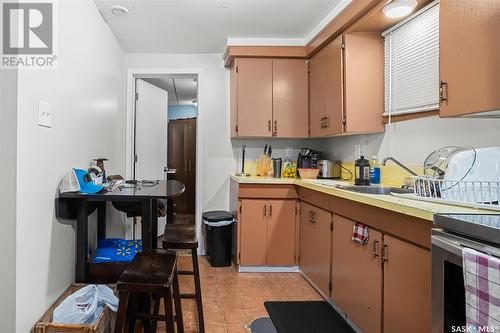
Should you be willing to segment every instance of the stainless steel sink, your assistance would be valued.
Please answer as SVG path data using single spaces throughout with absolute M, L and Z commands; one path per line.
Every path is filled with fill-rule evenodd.
M 402 194 L 409 193 L 413 193 L 413 190 L 409 189 L 399 188 L 395 187 L 373 186 L 353 186 L 337 185 L 334 187 L 341 189 L 354 192 L 367 194 L 384 195 L 389 195 L 392 193 L 397 193 Z

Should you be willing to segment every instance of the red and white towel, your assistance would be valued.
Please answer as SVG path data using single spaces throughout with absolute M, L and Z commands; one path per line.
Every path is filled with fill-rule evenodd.
M 500 259 L 465 247 L 462 252 L 465 289 L 466 293 L 466 308 L 467 326 L 476 328 L 478 332 L 490 332 L 486 330 L 492 327 L 500 327 Z
M 362 245 L 366 245 L 368 242 L 368 226 L 365 225 L 360 223 L 356 223 L 353 227 L 353 229 L 352 240 L 361 244 Z

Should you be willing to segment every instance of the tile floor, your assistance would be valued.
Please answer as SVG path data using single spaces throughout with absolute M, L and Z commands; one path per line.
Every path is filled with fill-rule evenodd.
M 259 317 L 268 316 L 263 303 L 270 300 L 321 300 L 320 296 L 299 273 L 236 273 L 232 267 L 218 268 L 212 268 L 204 256 L 199 258 L 206 333 L 234 333 L 239 332 L 248 333 L 247 326 L 250 322 Z M 182 300 L 182 306 L 185 329 L 186 333 L 198 332 L 196 306 L 194 300 Z M 186 292 L 194 291 L 194 283 L 190 276 L 180 276 L 180 290 Z M 191 269 L 190 256 L 179 256 L 179 270 Z M 165 327 L 163 323 L 159 323 L 158 332 L 165 332 Z

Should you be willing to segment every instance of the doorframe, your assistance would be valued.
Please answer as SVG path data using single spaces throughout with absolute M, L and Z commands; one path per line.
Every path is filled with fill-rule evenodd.
M 200 254 L 205 254 L 204 242 L 200 240 L 202 237 L 201 226 L 202 210 L 203 206 L 202 202 L 203 184 L 202 185 L 203 171 L 202 166 L 204 153 L 203 136 L 203 132 L 205 120 L 205 116 L 203 100 L 201 94 L 203 71 L 201 68 L 129 68 L 127 72 L 127 98 L 125 118 L 125 155 L 124 153 L 125 177 L 128 179 L 133 176 L 134 155 L 134 123 L 135 119 L 134 115 L 135 103 L 136 79 L 144 78 L 161 77 L 168 75 L 177 75 L 182 74 L 193 75 L 197 75 L 198 84 L 197 98 L 198 102 L 197 109 L 196 140 L 196 181 L 195 196 L 196 200 L 195 207 L 195 222 L 200 241 L 199 250 Z

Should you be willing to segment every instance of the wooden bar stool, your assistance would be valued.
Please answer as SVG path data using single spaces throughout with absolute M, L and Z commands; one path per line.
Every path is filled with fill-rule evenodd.
M 134 330 L 136 319 L 142 319 L 145 333 L 151 331 L 156 332 L 157 321 L 166 321 L 167 333 L 174 333 L 174 321 L 176 324 L 178 333 L 184 332 L 179 288 L 177 270 L 177 254 L 175 251 L 155 250 L 148 250 L 137 254 L 132 262 L 122 274 L 117 284 L 117 289 L 119 292 L 119 307 L 116 320 L 115 333 L 122 333 L 126 318 L 128 319 L 129 325 L 129 332 Z M 146 312 L 138 313 L 138 301 L 140 296 L 143 299 L 147 298 L 146 307 L 140 308 Z M 160 304 L 162 297 L 165 305 L 165 314 L 160 316 L 159 312 Z M 153 295 L 155 300 L 153 314 L 150 313 L 150 296 Z M 126 317 L 127 309 L 130 302 L 129 314 L 129 318 Z M 173 301 L 175 305 L 175 316 L 172 302 Z
M 197 252 L 198 244 L 195 226 L 182 224 L 170 224 L 166 225 L 162 243 L 163 249 L 168 250 L 190 250 L 191 253 L 193 270 L 191 271 L 178 271 L 178 275 L 191 275 L 194 277 L 195 293 L 181 293 L 179 297 L 187 299 L 195 299 L 197 304 L 197 308 L 199 328 L 200 333 L 205 333 L 201 287 Z

